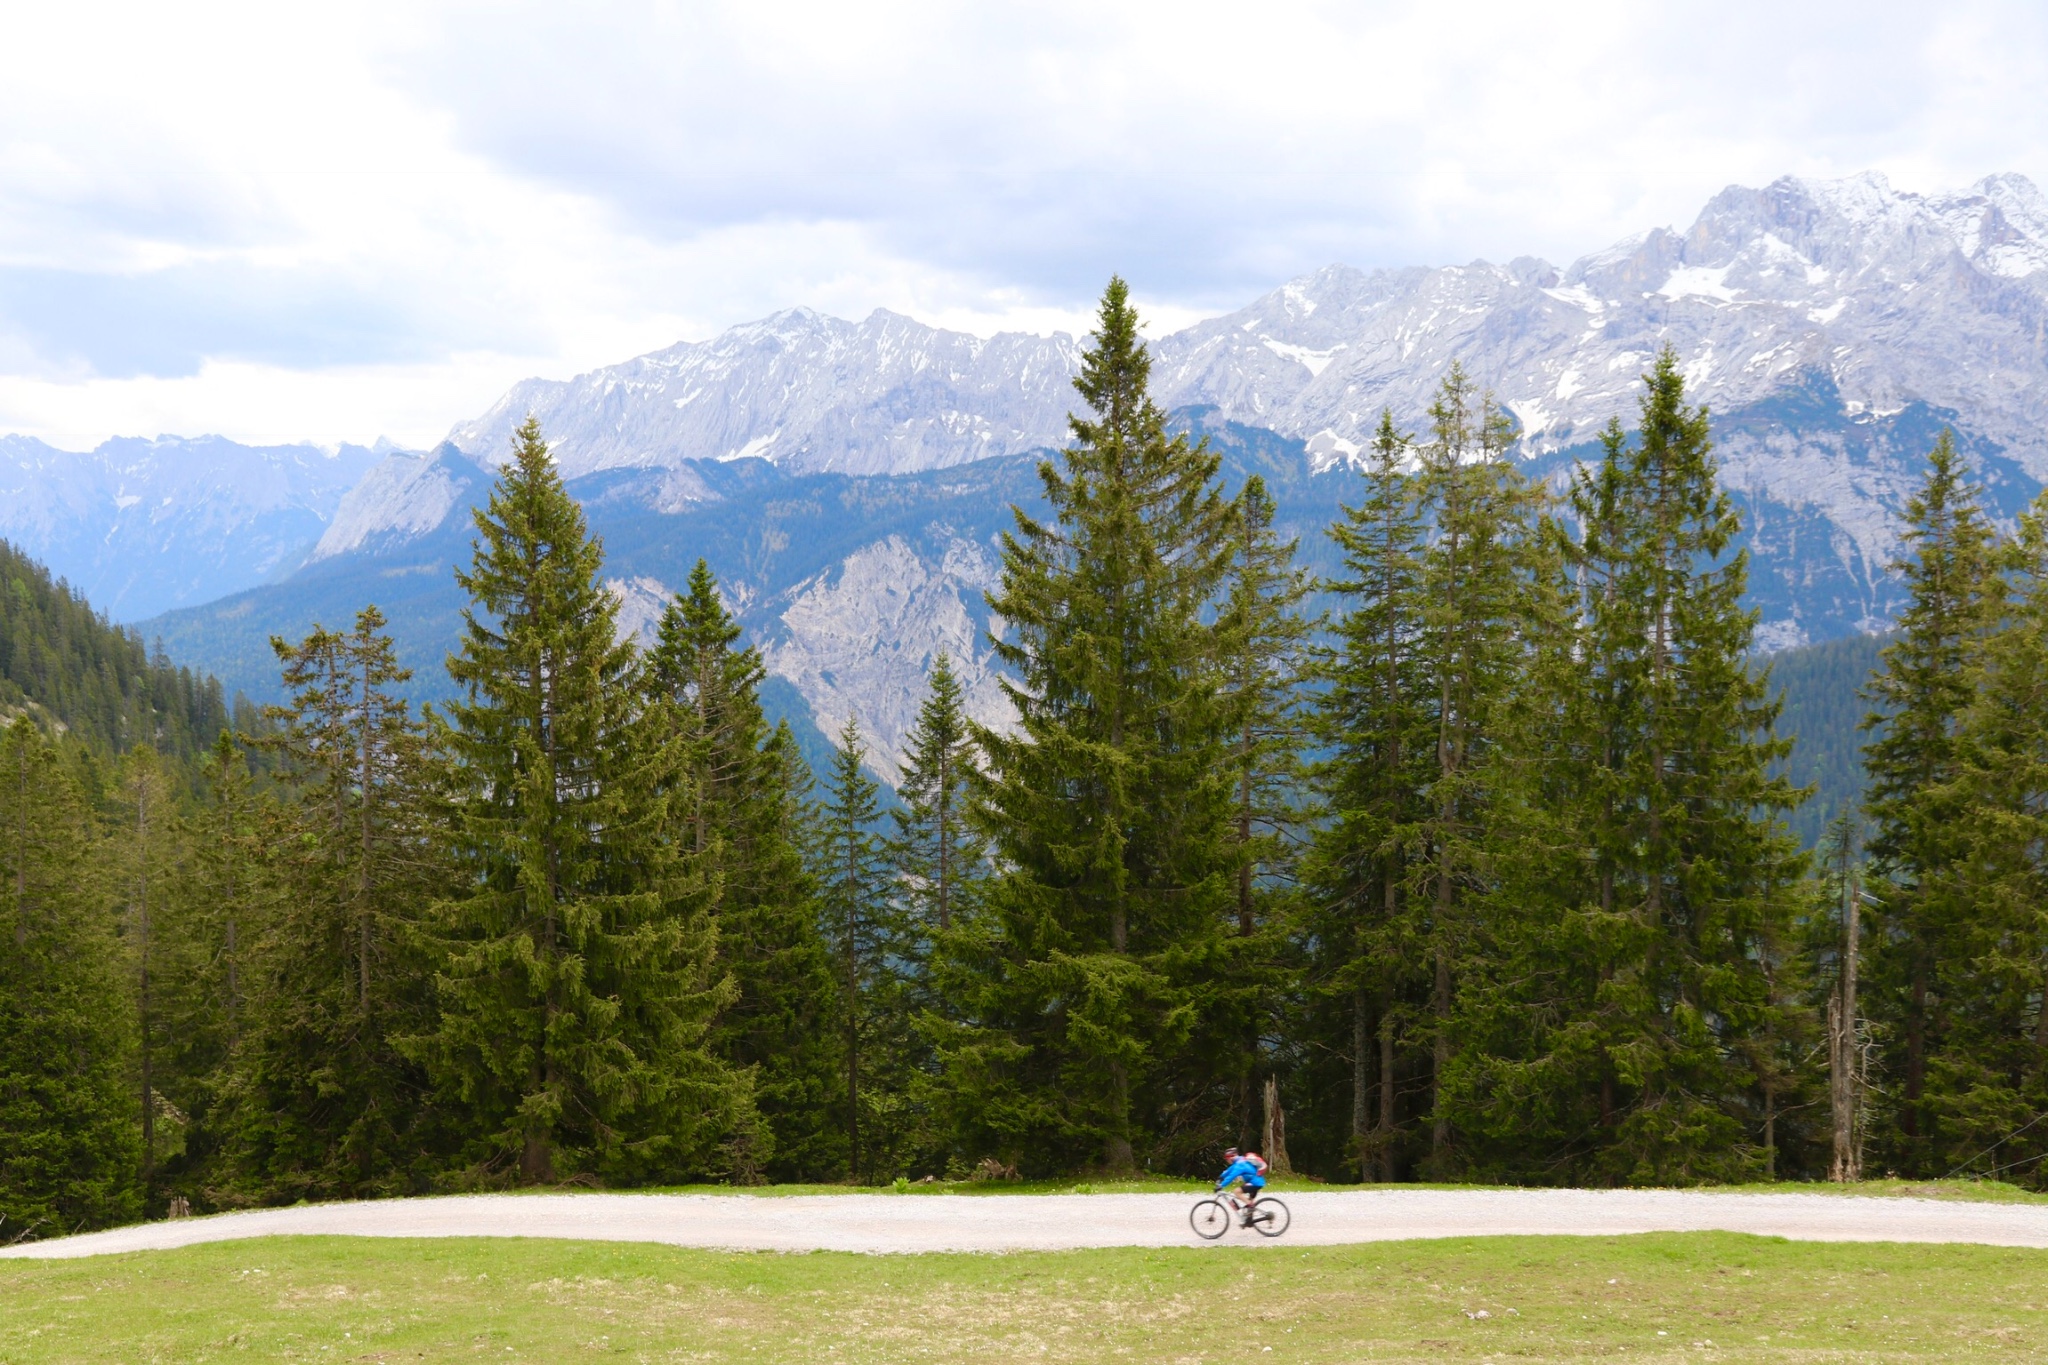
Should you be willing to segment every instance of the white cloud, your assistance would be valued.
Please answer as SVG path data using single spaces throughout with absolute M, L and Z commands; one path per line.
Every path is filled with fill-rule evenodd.
M 799 303 L 856 317 L 879 305 L 971 331 L 1079 329 L 1110 270 L 1129 276 L 1160 332 L 1336 258 L 1366 266 L 1580 254 L 1655 223 L 1683 223 L 1723 184 L 1879 168 L 1905 188 L 1949 188 L 1996 169 L 2048 177 L 2045 20 L 2030 5 L 1490 4 L 1038 4 L 410 4 L 16 7 L 0 67 L 0 426 L 78 442 L 119 431 L 210 430 L 248 437 L 430 441 L 522 373 L 567 374 Z

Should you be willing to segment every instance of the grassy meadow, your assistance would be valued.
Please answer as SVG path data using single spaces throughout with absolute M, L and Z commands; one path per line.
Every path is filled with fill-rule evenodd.
M 2013 1361 L 2048 1359 L 2048 1252 L 1977 1247 L 1797 1243 L 1730 1234 L 1660 1234 L 1617 1238 L 1495 1238 L 1332 1247 L 1262 1246 L 971 1255 L 729 1254 L 644 1245 L 536 1240 L 279 1238 L 71 1261 L 0 1261 L 0 1362 L 413 1361 L 579 1360 L 785 1362 L 1316 1362 Z

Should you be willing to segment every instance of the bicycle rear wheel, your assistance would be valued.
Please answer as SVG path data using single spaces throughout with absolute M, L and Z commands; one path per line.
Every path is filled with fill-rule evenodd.
M 1277 1237 L 1284 1233 L 1290 1225 L 1291 1217 L 1286 1205 L 1277 1199 L 1261 1197 L 1256 1203 L 1251 1216 L 1252 1228 L 1263 1236 Z
M 1230 1226 L 1232 1214 L 1228 1207 L 1220 1200 L 1212 1198 L 1198 1202 L 1191 1211 L 1190 1222 L 1193 1230 L 1197 1236 L 1205 1240 L 1215 1240 L 1223 1236 Z

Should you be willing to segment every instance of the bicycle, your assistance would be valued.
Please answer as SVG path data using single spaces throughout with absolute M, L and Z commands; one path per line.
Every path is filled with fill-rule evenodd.
M 1291 1216 L 1285 1204 L 1276 1198 L 1267 1195 L 1249 1202 L 1230 1192 L 1219 1192 L 1213 1196 L 1198 1202 L 1190 1212 L 1191 1226 L 1196 1235 L 1205 1240 L 1218 1240 L 1234 1222 L 1269 1238 L 1281 1236 L 1291 1224 Z

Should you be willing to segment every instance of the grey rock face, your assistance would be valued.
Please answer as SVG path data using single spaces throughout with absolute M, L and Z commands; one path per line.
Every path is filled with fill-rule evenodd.
M 1533 258 L 1446 268 L 1361 271 L 1337 264 L 1291 282 L 1235 312 L 1166 337 L 1155 345 L 1155 390 L 1166 407 L 1207 406 L 1224 418 L 1303 440 L 1320 466 L 1354 456 L 1387 406 L 1406 430 L 1422 429 L 1433 390 L 1456 359 L 1516 417 L 1529 458 L 1587 446 L 1611 417 L 1632 422 L 1642 375 L 1666 343 L 1681 355 L 1692 396 L 1722 414 L 1753 410 L 1786 390 L 1832 385 L 1843 422 L 1887 419 L 1913 406 L 1944 413 L 2039 482 L 2048 477 L 2048 199 L 2024 176 L 1995 174 L 1962 193 L 1922 196 L 1894 191 L 1879 174 L 1834 181 L 1783 179 L 1761 189 L 1729 187 L 1682 233 L 1659 228 L 1560 268 Z M 799 310 L 561 383 L 529 381 L 450 439 L 477 458 L 493 460 L 528 410 L 540 417 L 570 475 L 624 465 L 680 468 L 682 460 L 758 455 L 794 472 L 902 473 L 1061 444 L 1079 350 L 1073 338 L 1002 335 L 984 342 L 880 311 L 857 325 Z M 1858 574 L 1879 573 L 1896 551 L 1895 518 L 1921 453 L 1879 451 L 1877 464 L 1849 469 L 1836 441 L 1745 425 L 1718 431 L 1728 476 L 1757 506 L 1823 521 Z M 673 508 L 694 496 L 681 482 L 659 495 Z
M 617 467 L 673 466 L 683 461 L 758 456 L 796 472 L 888 473 L 942 467 L 1056 443 L 1063 437 L 1078 349 L 1072 338 L 1005 333 L 989 339 L 933 328 L 882 310 L 854 324 L 798 309 L 730 330 L 706 343 L 686 343 L 564 382 L 529 380 L 515 387 L 492 411 L 451 431 L 449 440 L 476 459 L 496 463 L 509 447 L 512 433 L 530 412 L 539 418 L 568 478 Z
M 2048 199 L 2024 176 L 1993 175 L 1963 193 L 1927 197 L 1894 191 L 1875 173 L 1834 182 L 1784 178 L 1762 189 L 1729 187 L 1682 233 L 1659 228 L 1561 268 L 1535 258 L 1435 269 L 1361 271 L 1337 264 L 1290 282 L 1236 312 L 1169 335 L 1155 345 L 1155 388 L 1165 406 L 1213 405 L 1223 417 L 1303 439 L 1325 460 L 1350 454 L 1368 437 L 1383 405 L 1408 429 L 1421 427 L 1432 390 L 1455 359 L 1517 416 L 1531 456 L 1589 441 L 1610 416 L 1630 418 L 1641 374 L 1665 343 L 1678 349 L 1695 396 L 1721 410 L 1754 402 L 1813 371 L 1829 376 L 1851 412 L 1894 413 L 1913 400 L 1953 410 L 2043 478 L 2048 462 Z M 1079 348 L 1073 337 L 1003 334 L 985 341 L 880 311 L 855 324 L 797 310 L 564 382 L 528 380 L 449 438 L 473 457 L 494 462 L 527 412 L 539 416 L 570 476 L 604 468 L 757 455 L 797 472 L 903 473 L 1062 443 Z
M 763 659 L 770 672 L 789 681 L 810 707 L 822 729 L 835 737 L 849 716 L 856 717 L 870 747 L 874 769 L 893 783 L 906 759 L 905 742 L 926 692 L 931 668 L 940 652 L 949 655 L 964 691 L 967 713 L 984 724 L 1005 729 L 1017 719 L 984 636 L 985 614 L 976 610 L 997 581 L 994 559 L 986 547 L 951 535 L 935 559 L 922 555 L 900 535 L 892 535 L 847 555 L 835 568 L 794 586 L 781 596 L 787 602 L 764 632 Z
M 1383 405 L 1408 429 L 1422 426 L 1431 390 L 1454 358 L 1516 415 L 1531 455 L 1590 440 L 1610 416 L 1631 417 L 1640 375 L 1667 342 L 1681 355 L 1692 394 L 1720 411 L 1754 402 L 1814 371 L 1829 376 L 1851 412 L 1894 413 L 1913 400 L 1962 413 L 1972 429 L 2009 449 L 2038 477 L 2048 476 L 2048 346 L 2048 200 L 2023 176 L 1991 176 L 1965 193 L 1930 197 L 1894 192 L 1878 174 L 1831 182 L 1782 179 L 1761 190 L 1732 187 L 1714 198 L 1684 234 L 1658 229 L 1560 269 L 1534 258 L 1429 271 L 1361 272 L 1337 265 L 1289 284 L 1231 315 L 1202 323 L 1160 343 L 1157 379 L 1168 403 L 1213 402 L 1227 416 L 1305 439 L 1327 459 L 1350 453 L 1368 438 Z M 1804 476 L 1789 469 L 1780 491 Z
M 340 500 L 332 518 L 308 558 L 311 562 L 399 543 L 433 532 L 457 509 L 467 505 L 471 490 L 488 481 L 488 474 L 448 444 L 431 453 L 393 451 L 377 464 Z

